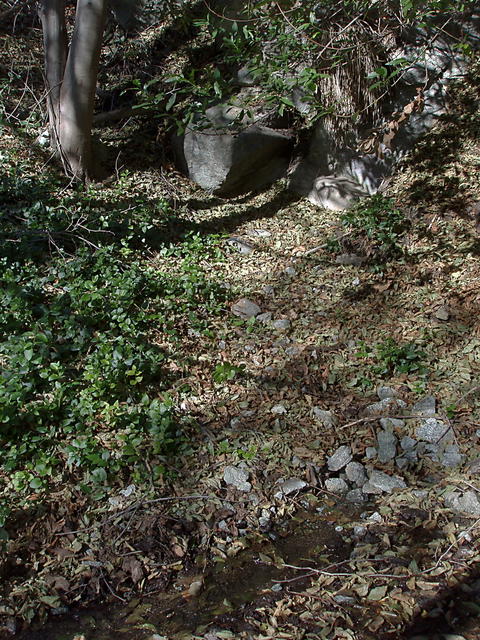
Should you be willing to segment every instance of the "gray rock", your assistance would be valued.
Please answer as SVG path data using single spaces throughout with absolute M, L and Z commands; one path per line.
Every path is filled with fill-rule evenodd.
M 233 314 L 242 318 L 247 319 L 254 317 L 260 314 L 261 308 L 257 304 L 246 298 L 241 298 L 236 302 L 232 305 L 231 309 Z
M 339 495 L 344 495 L 348 492 L 349 488 L 348 484 L 341 478 L 328 478 L 325 481 L 325 489 L 330 492 Z
M 380 418 L 379 422 L 384 430 L 388 431 L 392 431 L 397 428 L 398 429 L 405 427 L 405 421 L 400 419 L 392 418 Z
M 337 419 L 335 415 L 331 411 L 323 410 L 318 407 L 313 407 L 313 413 L 316 418 L 326 427 L 330 429 L 334 427 L 337 423 Z
M 353 489 L 348 492 L 345 496 L 346 501 L 347 501 L 354 504 L 358 504 L 363 502 L 367 499 L 366 498 L 363 494 L 361 488 L 356 488 L 358 489 Z
M 287 276 L 292 277 L 293 277 L 298 274 L 295 268 L 291 266 L 290 266 L 286 268 L 284 272 Z
M 387 398 L 371 404 L 367 406 L 365 410 L 368 415 L 382 415 L 386 417 L 392 414 L 396 414 L 400 413 L 406 407 L 406 403 L 400 399 L 396 398 Z
M 239 107 L 220 105 L 207 109 L 204 120 L 206 128 L 190 128 L 182 135 L 174 138 L 173 143 L 178 166 L 185 175 L 205 190 L 223 197 L 233 197 L 265 186 L 284 176 L 288 168 L 293 140 L 291 136 L 279 131 L 248 122 L 248 116 L 239 122 L 243 109 Z
M 330 471 L 338 471 L 347 465 L 352 459 L 352 451 L 349 445 L 343 445 L 338 448 L 327 460 L 327 465 Z
M 365 455 L 368 460 L 370 460 L 376 457 L 377 455 L 377 449 L 374 447 L 367 447 L 365 451 Z
M 476 474 L 480 473 L 480 458 L 476 458 L 470 461 L 469 460 L 466 471 L 471 474 Z
M 346 494 L 349 490 L 347 483 L 343 479 L 339 478 L 330 478 L 325 481 L 325 486 L 326 490 L 331 492 L 335 494 L 342 495 Z
M 248 482 L 249 474 L 245 469 L 231 466 L 227 466 L 224 471 L 223 478 L 226 484 L 234 487 L 241 491 L 248 492 L 250 491 L 252 487 L 251 483 Z
M 378 396 L 379 400 L 383 400 L 389 398 L 393 398 L 398 397 L 398 392 L 394 389 L 388 386 L 379 386 L 376 391 Z
M 360 266 L 366 262 L 366 258 L 355 254 L 341 254 L 336 257 L 335 262 L 338 264 L 346 266 Z
M 268 238 L 272 235 L 270 231 L 264 229 L 258 228 L 259 229 L 254 229 L 249 232 L 249 235 L 256 237 L 264 238 Z
M 352 461 L 347 464 L 345 471 L 347 479 L 359 487 L 363 486 L 367 480 L 367 476 L 366 471 L 362 464 L 358 462 Z
M 383 522 L 383 518 L 379 512 L 374 512 L 366 518 L 368 521 L 373 522 L 379 524 Z
M 270 412 L 277 415 L 281 415 L 287 413 L 287 411 L 286 407 L 282 404 L 276 404 L 271 408 Z
M 453 491 L 445 494 L 444 499 L 446 506 L 453 510 L 462 514 L 468 514 L 476 517 L 480 517 L 480 502 L 476 492 L 472 490 L 468 490 L 467 492 L 461 493 Z
M 365 526 L 361 525 L 355 525 L 353 529 L 353 533 L 356 538 L 364 538 L 367 532 L 367 528 Z
M 377 433 L 378 451 L 378 460 L 382 463 L 386 463 L 390 461 L 395 457 L 396 453 L 397 440 L 396 436 L 392 433 L 387 431 L 380 431 Z
M 272 327 L 278 331 L 284 331 L 289 329 L 291 324 L 289 319 L 285 318 L 275 320 L 271 323 Z
M 450 317 L 450 312 L 449 308 L 445 305 L 441 306 L 435 310 L 434 315 L 435 318 L 442 321 L 448 321 Z
M 272 313 L 270 312 L 263 312 L 256 316 L 256 321 L 261 323 L 262 324 L 269 324 L 271 321 L 272 317 Z
M 283 495 L 288 495 L 292 493 L 297 492 L 301 490 L 308 485 L 306 482 L 298 478 L 290 478 L 280 484 L 279 487 L 280 490 Z
M 446 445 L 444 452 L 440 456 L 440 461 L 443 467 L 455 467 L 461 465 L 465 459 L 464 455 L 460 453 L 458 445 L 454 444 Z
M 251 244 L 246 240 L 240 237 L 232 237 L 227 240 L 227 243 L 234 247 L 236 249 L 242 254 L 247 255 L 251 254 L 255 249 L 254 245 Z
M 435 415 L 436 411 L 436 398 L 430 395 L 426 396 L 413 405 L 412 409 L 412 413 L 416 415 L 420 415 L 426 417 Z
M 352 605 L 356 603 L 356 599 L 350 596 L 346 596 L 339 594 L 334 596 L 334 600 L 339 604 Z
M 428 443 L 437 444 L 445 444 L 452 441 L 454 438 L 454 434 L 452 429 L 446 423 L 434 418 L 427 418 L 416 430 L 416 437 L 420 440 L 422 440 Z
M 417 444 L 416 440 L 408 436 L 404 436 L 400 441 L 400 446 L 404 451 L 408 451 L 413 449 Z
M 390 476 L 383 472 L 376 470 L 374 470 L 370 473 L 368 482 L 362 487 L 362 491 L 365 493 L 377 494 L 382 492 L 391 493 L 394 489 L 406 487 L 405 481 L 400 476 Z
M 395 463 L 398 469 L 401 470 L 406 468 L 409 464 L 409 462 L 407 458 L 402 456 L 400 456 L 395 459 Z

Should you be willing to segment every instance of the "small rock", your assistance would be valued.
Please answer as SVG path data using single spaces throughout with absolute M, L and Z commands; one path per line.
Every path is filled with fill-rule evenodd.
M 331 411 L 323 410 L 318 407 L 313 407 L 313 413 L 316 418 L 326 427 L 330 429 L 334 427 L 337 423 L 337 419 L 335 415 Z
M 398 469 L 401 470 L 407 467 L 409 463 L 409 462 L 406 457 L 400 456 L 395 459 L 395 463 Z
M 339 595 L 335 595 L 333 599 L 338 603 L 347 605 L 351 604 L 352 605 L 356 603 L 356 599 L 350 596 L 344 596 L 340 594 Z
M 374 470 L 370 473 L 368 482 L 362 487 L 362 491 L 365 493 L 377 494 L 382 492 L 391 493 L 394 489 L 406 487 L 405 481 L 400 476 L 390 476 L 383 472 L 376 470 Z
M 395 414 L 399 412 L 406 407 L 406 403 L 400 399 L 396 398 L 386 398 L 378 402 L 374 403 L 367 406 L 365 410 L 368 415 L 383 415 L 387 418 L 389 414 Z
M 283 404 L 276 404 L 271 408 L 270 412 L 277 415 L 281 415 L 287 413 L 287 410 Z
M 412 413 L 426 417 L 435 415 L 436 411 L 436 401 L 435 397 L 431 396 L 426 396 L 413 405 L 412 409 Z
M 377 455 L 377 449 L 374 447 L 367 447 L 365 451 L 365 455 L 368 460 L 370 460 L 376 457 Z
M 416 435 L 419 440 L 434 444 L 451 442 L 454 438 L 453 430 L 445 423 L 434 418 L 427 418 L 416 430 Z
M 259 526 L 263 529 L 266 529 L 270 527 L 271 522 L 270 518 L 264 517 L 266 516 L 260 516 L 258 522 L 259 522 Z
M 397 438 L 393 433 L 386 431 L 380 431 L 377 433 L 378 451 L 378 460 L 382 463 L 386 463 L 390 461 L 395 457 L 396 453 Z
M 458 445 L 454 444 L 446 445 L 444 452 L 440 457 L 440 461 L 443 467 L 454 467 L 458 466 L 463 463 L 465 456 L 460 453 Z
M 476 458 L 468 462 L 466 471 L 471 474 L 476 474 L 480 473 L 480 458 Z
M 394 389 L 388 386 L 379 386 L 376 391 L 378 397 L 381 401 L 382 400 L 390 398 L 394 398 L 398 396 L 398 392 Z
M 366 262 L 366 258 L 359 256 L 355 254 L 351 254 L 345 253 L 346 254 L 341 254 L 336 257 L 335 262 L 338 264 L 346 266 L 361 266 Z
M 261 308 L 255 303 L 245 298 L 241 298 L 236 302 L 232 305 L 231 309 L 233 314 L 242 318 L 247 319 L 257 316 L 261 312 Z
M 227 466 L 224 471 L 224 475 L 223 478 L 226 484 L 233 486 L 241 491 L 248 492 L 252 489 L 252 485 L 248 482 L 249 474 L 247 470 L 231 466 Z
M 354 525 L 353 533 L 356 538 L 362 538 L 366 535 L 367 531 L 366 527 L 362 525 L 356 525 L 355 527 Z
M 277 583 L 273 585 L 272 584 L 271 591 L 275 592 L 279 592 L 282 591 L 283 588 L 281 584 Z
M 345 471 L 348 480 L 349 480 L 359 487 L 363 486 L 367 480 L 367 475 L 365 469 L 361 463 L 353 461 L 347 464 Z
M 347 465 L 352 459 L 352 453 L 351 448 L 347 445 L 343 445 L 338 448 L 327 460 L 327 464 L 330 471 L 338 471 Z
M 476 517 L 480 517 L 480 502 L 476 494 L 473 490 L 469 490 L 461 494 L 454 492 L 449 493 L 444 496 L 445 504 L 451 509 L 460 513 L 465 513 Z
M 268 230 L 257 228 L 258 229 L 253 229 L 249 234 L 249 235 L 259 237 L 266 238 L 271 236 L 272 234 Z
M 263 293 L 266 295 L 273 295 L 274 293 L 274 287 L 271 285 L 265 285 L 263 288 Z
M 301 490 L 308 485 L 306 482 L 298 478 L 291 478 L 278 485 L 283 495 L 288 495 L 292 493 L 297 492 Z
M 293 277 L 298 274 L 295 268 L 291 266 L 288 266 L 284 271 L 284 273 L 288 276 Z
M 262 324 L 269 324 L 272 318 L 272 313 L 270 312 L 263 312 L 256 316 L 256 321 L 261 323 Z
M 325 486 L 326 490 L 338 495 L 342 495 L 346 494 L 349 490 L 347 483 L 343 479 L 339 478 L 330 478 L 325 481 Z
M 450 312 L 449 308 L 445 305 L 442 305 L 435 310 L 434 315 L 435 318 L 442 321 L 448 321 L 450 318 Z
M 366 519 L 371 522 L 377 523 L 381 523 L 383 522 L 383 518 L 379 512 L 375 512 L 366 518 Z
M 232 237 L 227 240 L 227 243 L 237 249 L 241 254 L 248 255 L 254 251 L 255 247 L 246 240 L 239 237 Z
M 351 503 L 358 504 L 364 502 L 366 498 L 363 494 L 361 488 L 356 488 L 358 489 L 353 489 L 348 492 L 345 496 L 346 501 L 350 502 Z
M 275 320 L 271 323 L 273 328 L 279 331 L 283 331 L 289 329 L 291 324 L 289 319 L 285 318 L 281 318 L 283 319 L 279 319 Z
M 392 418 L 380 418 L 379 422 L 384 430 L 388 431 L 392 431 L 397 428 L 403 428 L 406 422 L 400 419 Z
M 417 442 L 416 440 L 408 436 L 404 436 L 401 440 L 400 442 L 400 446 L 404 451 L 408 451 L 413 449 L 416 446 Z

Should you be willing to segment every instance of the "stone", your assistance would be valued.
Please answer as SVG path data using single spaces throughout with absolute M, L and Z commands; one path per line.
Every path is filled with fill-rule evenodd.
M 365 451 L 365 455 L 368 461 L 376 457 L 377 455 L 377 449 L 374 447 L 367 447 Z
M 334 427 L 337 423 L 337 418 L 332 412 L 327 410 L 323 410 L 318 407 L 313 407 L 313 413 L 316 418 L 326 427 L 330 429 Z
M 366 258 L 355 254 L 351 254 L 345 253 L 346 254 L 341 254 L 336 257 L 335 262 L 338 264 L 346 266 L 361 266 L 366 262 Z
M 291 266 L 288 266 L 284 271 L 285 274 L 290 277 L 293 277 L 298 274 L 295 268 Z
M 325 489 L 330 492 L 335 494 L 342 495 L 346 494 L 349 490 L 347 483 L 343 479 L 339 478 L 329 478 L 325 480 Z
M 400 399 L 396 398 L 387 398 L 371 404 L 366 407 L 365 412 L 369 415 L 382 415 L 387 418 L 390 414 L 396 414 L 400 413 L 406 407 L 406 403 Z
M 409 436 L 404 436 L 400 441 L 400 446 L 402 450 L 407 451 L 411 450 L 417 445 L 417 441 Z
M 450 312 L 449 308 L 445 305 L 443 305 L 436 309 L 434 313 L 434 317 L 438 320 L 443 321 L 448 321 L 450 318 Z
M 379 400 L 383 400 L 389 398 L 393 398 L 398 397 L 398 392 L 394 389 L 392 387 L 386 386 L 379 386 L 376 391 Z
M 413 414 L 427 417 L 436 415 L 436 398 L 430 395 L 421 399 L 413 405 L 411 410 Z
M 260 314 L 261 308 L 257 304 L 246 298 L 241 298 L 232 305 L 231 309 L 233 314 L 242 318 L 247 319 L 254 317 Z
M 367 528 L 365 526 L 361 525 L 355 525 L 353 529 L 353 535 L 357 538 L 364 538 L 367 532 Z
M 287 410 L 283 404 L 276 404 L 271 408 L 270 412 L 277 415 L 281 415 L 287 413 Z
M 358 489 L 353 489 L 348 492 L 345 496 L 345 500 L 349 502 L 354 504 L 358 504 L 363 502 L 367 499 L 366 498 L 363 494 L 361 488 L 356 488 Z
M 394 489 L 407 487 L 405 482 L 400 476 L 391 476 L 383 472 L 374 469 L 369 475 L 368 481 L 362 488 L 363 493 L 371 493 L 376 494 L 384 492 L 391 493 Z
M 428 418 L 419 426 L 418 426 L 415 433 L 417 438 L 431 444 L 445 444 L 452 441 L 454 438 L 453 430 L 445 422 L 432 418 Z
M 191 180 L 210 193 L 224 197 L 234 197 L 266 186 L 285 175 L 288 169 L 293 142 L 292 135 L 253 123 L 250 117 L 244 115 L 246 110 L 239 106 L 219 105 L 208 108 L 203 117 L 200 113 L 196 121 L 202 126 L 188 128 L 183 135 L 174 137 L 173 144 L 177 164 L 180 170 Z M 242 102 L 241 91 L 237 101 Z
M 335 595 L 333 599 L 339 604 L 344 605 L 352 605 L 356 603 L 356 599 L 350 596 L 346 596 L 339 594 Z
M 327 460 L 327 465 L 329 470 L 334 472 L 338 471 L 347 465 L 352 459 L 352 451 L 349 445 L 341 445 Z
M 468 462 L 467 469 L 466 468 L 467 473 L 469 473 L 473 475 L 480 473 L 480 458 L 476 458 Z
M 227 466 L 224 471 L 223 479 L 226 484 L 233 486 L 240 491 L 248 492 L 251 491 L 252 485 L 248 481 L 249 477 L 249 473 L 245 469 L 237 467 L 231 466 Z
M 396 455 L 397 440 L 396 436 L 392 433 L 387 431 L 380 431 L 377 433 L 378 451 L 378 460 L 382 463 L 386 463 L 392 460 Z
M 279 486 L 280 490 L 283 495 L 288 495 L 292 493 L 298 492 L 308 485 L 305 481 L 298 478 L 290 478 L 283 482 Z
M 444 452 L 440 454 L 440 461 L 442 466 L 450 468 L 458 466 L 462 464 L 466 456 L 460 453 L 458 445 L 454 444 L 446 445 Z
M 267 230 L 259 228 L 250 231 L 248 234 L 254 237 L 267 238 L 272 236 L 271 232 Z
M 271 321 L 272 317 L 272 313 L 270 312 L 265 312 L 258 314 L 256 317 L 256 321 L 261 323 L 262 324 L 269 324 Z
M 345 473 L 348 480 L 354 484 L 359 487 L 363 486 L 367 480 L 367 476 L 366 471 L 362 464 L 358 462 L 352 461 L 347 464 L 345 469 Z
M 254 245 L 253 245 L 246 240 L 240 237 L 232 237 L 227 240 L 227 243 L 234 247 L 238 252 L 242 254 L 247 255 L 251 254 L 255 249 Z
M 285 318 L 281 318 L 283 319 L 279 319 L 275 320 L 271 323 L 273 328 L 277 330 L 278 331 L 284 331 L 288 329 L 289 329 L 291 324 L 289 319 Z
M 446 506 L 455 511 L 462 514 L 466 514 L 477 517 L 480 517 L 480 501 L 476 492 L 472 490 L 468 490 L 467 492 L 461 493 L 454 491 L 445 494 L 444 499 Z
M 409 460 L 407 460 L 407 458 L 403 456 L 400 456 L 395 459 L 395 463 L 396 465 L 399 470 L 405 469 L 409 464 Z
M 383 518 L 379 512 L 374 512 L 366 518 L 368 521 L 373 522 L 379 524 L 383 522 Z
M 403 428 L 406 422 L 400 419 L 392 418 L 380 418 L 379 422 L 384 430 L 388 431 L 392 431 L 397 428 Z

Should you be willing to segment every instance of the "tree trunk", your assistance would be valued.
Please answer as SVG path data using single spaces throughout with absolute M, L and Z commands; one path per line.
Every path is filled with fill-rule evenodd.
M 57 150 L 59 141 L 60 94 L 64 73 L 68 50 L 67 36 L 65 20 L 65 0 L 40 0 L 38 11 L 42 25 L 45 57 L 45 83 L 46 87 L 50 137 L 52 147 Z
M 88 180 L 94 176 L 95 170 L 92 148 L 91 132 L 93 117 L 95 92 L 107 4 L 107 0 L 77 0 L 77 6 L 74 30 L 64 72 L 60 93 L 59 132 L 59 146 L 62 159 L 67 172 L 77 179 Z

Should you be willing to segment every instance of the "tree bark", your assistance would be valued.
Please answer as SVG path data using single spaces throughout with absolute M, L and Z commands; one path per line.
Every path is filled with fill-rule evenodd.
M 68 45 L 65 18 L 65 0 L 40 0 L 38 7 L 38 13 L 42 24 L 45 58 L 45 80 L 47 95 L 47 106 L 51 144 L 53 148 L 58 149 L 59 137 L 60 95 L 68 51 Z
M 64 165 L 68 173 L 77 179 L 88 180 L 94 177 L 95 169 L 92 148 L 91 132 L 93 117 L 95 92 L 107 4 L 107 0 L 78 0 L 77 5 L 74 30 L 64 72 L 60 93 L 59 132 L 59 147 Z

